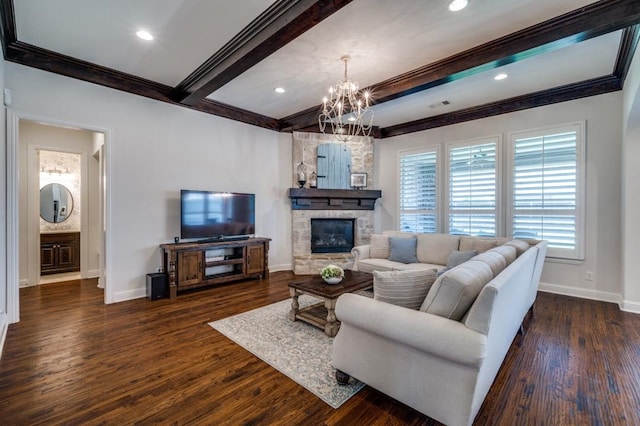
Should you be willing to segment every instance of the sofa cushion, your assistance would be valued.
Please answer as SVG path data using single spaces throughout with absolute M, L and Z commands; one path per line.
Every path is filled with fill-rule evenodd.
M 497 252 L 487 251 L 479 254 L 472 259 L 475 261 L 480 261 L 486 263 L 490 267 L 492 271 L 493 277 L 497 276 L 507 265 L 507 261 L 503 255 Z
M 470 307 L 484 286 L 494 277 L 491 269 L 486 263 L 479 261 L 469 260 L 437 278 L 427 295 L 419 311 L 421 311 L 437 315 L 459 321 Z
M 417 247 L 416 249 L 418 262 L 445 265 L 447 262 L 447 258 L 452 251 L 458 249 L 459 241 L 459 236 L 444 234 L 431 234 L 421 233 L 417 235 Z
M 526 241 L 518 240 L 511 240 L 507 242 L 506 241 L 505 245 L 514 247 L 516 250 L 516 256 L 518 257 L 527 250 L 529 249 L 530 245 Z
M 423 263 L 414 263 L 406 264 L 392 261 L 388 259 L 363 259 L 358 261 L 358 271 L 373 273 L 375 271 L 411 270 L 417 270 L 440 269 L 444 268 L 444 265 L 429 264 Z
M 414 263 L 418 262 L 416 255 L 416 247 L 417 241 L 415 237 L 408 238 L 400 237 L 389 237 L 389 243 L 390 251 L 389 260 L 404 263 Z
M 423 302 L 436 277 L 436 269 L 427 269 L 429 270 L 373 272 L 374 295 L 374 299 L 411 309 L 417 310 Z
M 476 250 L 480 253 L 484 252 L 496 246 L 500 245 L 498 239 L 494 238 L 489 238 L 467 237 L 464 236 L 460 238 L 459 251 L 465 251 Z
M 501 254 L 505 258 L 507 262 L 507 266 L 513 262 L 516 258 L 517 257 L 516 253 L 516 249 L 512 246 L 502 245 L 488 250 L 488 252 L 496 252 Z
M 376 234 L 372 234 L 370 241 L 370 250 L 369 254 L 370 258 L 389 259 L 389 236 L 385 235 Z
M 474 250 L 467 251 L 463 251 L 453 250 L 449 255 L 447 259 L 446 266 L 448 268 L 452 268 L 469 260 L 477 255 L 478 255 L 478 251 Z

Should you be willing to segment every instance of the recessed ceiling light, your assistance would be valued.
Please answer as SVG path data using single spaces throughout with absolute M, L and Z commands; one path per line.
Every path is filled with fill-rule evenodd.
M 276 87 L 274 90 L 275 92 L 280 94 L 285 93 L 286 90 L 282 87 Z
M 140 30 L 136 32 L 136 34 L 139 38 L 144 40 L 149 41 L 153 40 L 154 38 L 150 33 L 144 30 Z
M 463 9 L 468 6 L 469 2 L 469 0 L 452 0 L 449 5 L 449 10 L 452 11 L 459 11 Z
M 497 74 L 494 78 L 494 80 L 502 80 L 507 78 L 508 76 L 508 74 L 504 73 L 499 73 L 501 74 Z

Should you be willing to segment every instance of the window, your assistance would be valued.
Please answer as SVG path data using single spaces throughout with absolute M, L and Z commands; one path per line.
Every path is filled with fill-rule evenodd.
M 438 194 L 437 187 L 437 175 L 438 148 L 430 150 L 425 150 L 400 153 L 399 160 L 399 171 L 400 193 L 399 206 L 400 230 L 409 232 L 432 233 L 438 232 L 437 198 Z
M 583 146 L 583 122 L 569 125 L 527 132 L 514 133 L 510 135 L 510 151 L 511 181 L 509 198 L 510 216 L 510 233 L 515 238 L 527 238 L 544 239 L 549 242 L 548 256 L 572 259 L 582 259 L 582 241 L 583 181 L 582 174 L 584 169 Z
M 480 236 L 497 236 L 498 180 L 499 146 L 500 139 L 498 136 L 485 139 L 448 144 L 448 192 L 447 215 L 448 219 L 447 232 L 451 234 L 458 234 Z

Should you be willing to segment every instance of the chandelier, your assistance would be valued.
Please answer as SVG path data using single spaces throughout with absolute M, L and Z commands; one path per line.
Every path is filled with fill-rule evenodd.
M 373 114 L 369 104 L 370 98 L 370 94 L 367 90 L 360 94 L 358 83 L 348 79 L 347 72 L 347 64 L 350 59 L 349 55 L 340 58 L 344 63 L 344 81 L 338 81 L 335 86 L 329 88 L 329 94 L 323 98 L 322 112 L 319 116 L 319 125 L 321 132 L 327 134 L 330 126 L 331 132 L 339 141 L 346 142 L 356 136 L 369 136 L 372 130 Z

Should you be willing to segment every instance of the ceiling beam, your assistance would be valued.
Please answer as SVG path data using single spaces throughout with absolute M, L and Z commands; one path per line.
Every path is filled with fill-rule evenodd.
M 275 3 L 241 32 L 237 35 L 175 88 L 174 99 L 179 102 L 193 105 L 255 65 L 322 21 L 352 1 L 353 0 L 281 0 Z
M 382 138 L 387 138 L 430 129 L 494 116 L 557 103 L 598 95 L 620 90 L 622 86 L 621 81 L 617 76 L 610 75 L 532 93 L 465 109 L 388 127 L 382 129 Z
M 174 88 L 165 85 L 64 55 L 17 41 L 9 45 L 5 55 L 6 60 L 31 67 L 115 89 L 156 100 L 193 109 L 218 116 L 273 130 L 278 130 L 279 124 L 277 120 L 235 107 L 212 101 L 202 101 L 194 106 L 183 105 L 174 101 L 171 96 Z
M 444 84 L 448 82 L 564 47 L 595 37 L 640 23 L 640 0 L 603 0 L 489 42 L 366 88 L 371 93 L 374 104 L 379 104 Z M 309 108 L 281 119 L 281 130 L 290 131 L 311 126 L 317 119 L 318 106 Z
M 635 25 L 624 30 L 619 49 L 618 54 L 613 72 L 614 75 L 621 79 L 623 86 L 625 80 L 640 39 L 640 25 Z

